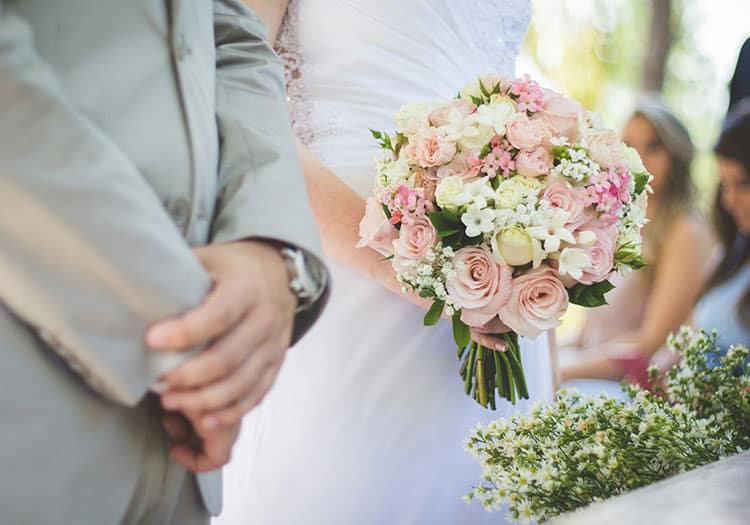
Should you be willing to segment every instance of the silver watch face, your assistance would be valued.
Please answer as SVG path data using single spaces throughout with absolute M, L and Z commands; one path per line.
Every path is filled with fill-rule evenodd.
M 299 250 L 288 248 L 282 249 L 282 254 L 288 265 L 290 277 L 290 287 L 294 294 L 298 297 L 299 303 L 299 309 L 303 309 L 313 303 L 320 295 L 324 289 L 324 285 L 323 281 L 326 274 L 321 264 L 316 261 L 307 260 L 303 252 Z

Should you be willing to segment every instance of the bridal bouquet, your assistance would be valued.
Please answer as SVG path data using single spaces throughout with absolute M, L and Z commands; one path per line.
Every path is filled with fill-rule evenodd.
M 633 385 L 626 385 L 627 401 L 563 391 L 555 402 L 537 406 L 526 415 L 518 415 L 476 428 L 467 442 L 467 449 L 483 467 L 484 481 L 469 494 L 468 499 L 476 498 L 490 511 L 507 504 L 511 519 L 522 521 L 544 521 L 554 516 L 666 478 L 750 448 L 750 370 L 747 347 L 735 345 L 724 355 L 716 342 L 716 335 L 684 329 L 670 340 L 670 345 L 682 354 L 681 363 L 668 372 L 663 382 L 652 369 L 651 375 L 655 387 L 653 393 Z
M 527 76 L 513 80 L 502 77 L 485 77 L 464 87 L 455 99 L 434 105 L 407 104 L 398 112 L 396 134 L 370 130 L 382 149 L 373 196 L 368 199 L 358 246 L 369 246 L 389 258 L 402 286 L 433 302 L 423 323 L 434 326 L 443 315 L 451 318 L 466 391 L 483 406 L 495 408 L 495 394 L 512 402 L 528 397 L 517 336 L 534 338 L 544 331 L 557 327 L 570 302 L 590 307 L 606 304 L 604 295 L 614 287 L 607 280 L 613 271 L 642 267 L 640 230 L 644 224 L 649 176 L 637 153 L 620 142 L 614 131 L 603 126 L 597 114 L 586 112 L 578 102 L 543 88 Z M 508 349 L 498 353 L 471 340 L 471 329 L 497 326 L 500 322 L 512 331 L 503 334 Z

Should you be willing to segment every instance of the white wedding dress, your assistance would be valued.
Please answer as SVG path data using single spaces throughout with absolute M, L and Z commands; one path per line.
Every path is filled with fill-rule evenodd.
M 276 383 L 264 402 L 247 417 L 231 463 L 225 470 L 225 508 L 218 525 L 450 524 L 499 523 L 503 514 L 487 514 L 478 503 L 467 504 L 461 499 L 481 478 L 481 469 L 464 450 L 464 441 L 473 426 L 524 408 L 501 402 L 496 412 L 485 410 L 464 394 L 449 322 L 428 329 L 422 326 L 423 311 L 346 267 L 329 261 L 333 282 L 329 306 L 313 330 L 289 354 Z M 292 0 L 279 41 L 280 51 L 288 67 L 289 93 L 295 129 L 307 147 L 363 198 L 372 192 L 375 146 L 368 128 L 393 130 L 395 113 L 403 103 L 452 98 L 463 84 L 489 72 L 513 75 L 516 55 L 530 17 L 529 0 Z M 523 360 L 532 399 L 550 399 L 553 393 L 548 341 L 543 335 L 536 341 L 521 341 Z

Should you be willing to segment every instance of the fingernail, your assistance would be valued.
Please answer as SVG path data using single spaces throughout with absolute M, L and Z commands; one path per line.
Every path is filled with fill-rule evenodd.
M 162 397 L 162 406 L 165 408 L 170 410 L 178 408 L 179 404 L 177 398 L 172 396 L 164 396 L 166 397 Z
M 169 386 L 169 384 L 164 380 L 160 380 L 155 382 L 152 386 L 152 390 L 158 394 L 162 394 L 168 390 Z
M 169 331 L 168 329 L 160 326 L 157 326 L 150 329 L 147 334 L 147 344 L 151 347 L 157 349 L 168 347 L 170 342 Z
M 498 351 L 504 352 L 506 349 L 506 345 L 502 343 L 499 343 L 495 345 L 495 349 Z

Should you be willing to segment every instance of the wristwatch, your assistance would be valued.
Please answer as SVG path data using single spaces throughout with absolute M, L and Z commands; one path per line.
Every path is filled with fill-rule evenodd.
M 303 250 L 285 246 L 281 251 L 281 255 L 286 265 L 290 289 L 297 298 L 298 302 L 296 313 L 309 309 L 323 294 L 327 286 L 327 273 L 321 264 L 314 258 L 307 258 Z

